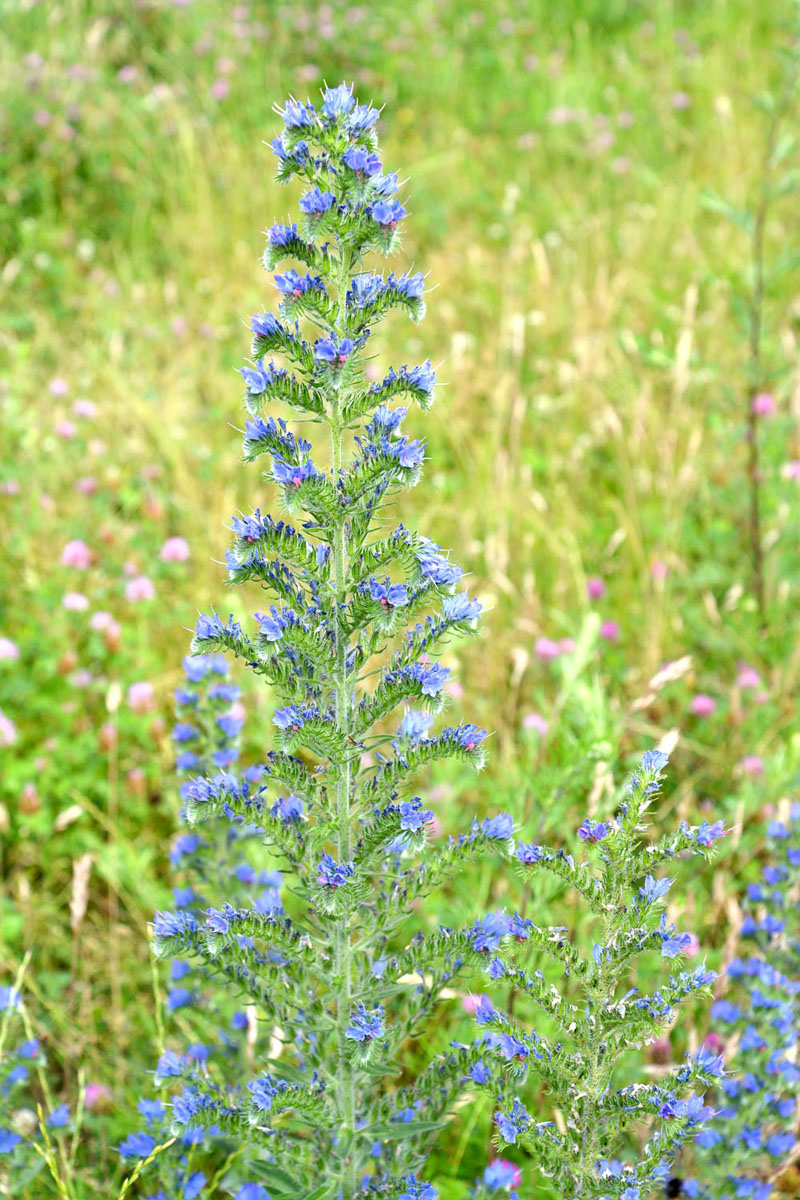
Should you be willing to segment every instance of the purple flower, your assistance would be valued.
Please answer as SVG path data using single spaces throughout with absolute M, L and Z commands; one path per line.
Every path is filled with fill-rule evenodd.
M 697 828 L 695 835 L 695 840 L 698 845 L 703 846 L 709 846 L 715 841 L 728 835 L 731 831 L 724 828 L 724 821 L 720 820 L 712 824 L 705 821 Z
M 306 128 L 312 125 L 314 120 L 314 109 L 308 102 L 304 104 L 290 97 L 286 102 L 283 108 L 278 111 L 288 129 Z
M 299 201 L 299 208 L 309 216 L 318 217 L 324 214 L 333 206 L 335 199 L 332 193 L 322 191 L 316 186 L 304 194 Z
M 331 336 L 323 339 L 317 339 L 314 345 L 315 359 L 319 362 L 327 362 L 334 366 L 340 366 L 346 362 L 349 356 L 355 350 L 355 344 L 352 339 L 346 338 L 339 340 Z
M 482 831 L 486 837 L 490 839 L 503 840 L 510 838 L 513 833 L 513 817 L 508 813 L 501 813 L 491 817 L 485 818 L 481 826 Z
M 432 715 L 420 710 L 407 710 L 403 717 L 397 732 L 398 738 L 414 743 L 424 739 L 435 719 Z
M 275 274 L 274 279 L 278 290 L 284 295 L 298 297 L 312 291 L 325 291 L 324 285 L 320 276 L 300 275 L 292 269 L 282 274 Z
M 587 817 L 578 828 L 577 835 L 581 840 L 596 843 L 606 838 L 611 830 L 611 824 L 603 821 L 595 822 Z
M 360 147 L 351 147 L 343 154 L 343 163 L 357 175 L 373 176 L 379 174 L 382 169 L 382 164 L 377 154 Z
M 641 767 L 643 771 L 660 772 L 667 766 L 669 760 L 667 754 L 659 750 L 652 750 L 644 752 L 641 762 Z
M 401 828 L 406 831 L 416 833 L 425 825 L 431 823 L 434 819 L 433 811 L 422 809 L 422 802 L 418 796 L 409 801 L 403 801 L 398 805 L 401 817 Z
M 271 227 L 268 234 L 271 245 L 277 247 L 286 247 L 294 241 L 299 240 L 298 229 L 296 224 L 286 225 L 282 225 L 276 222 Z
M 373 204 L 371 210 L 371 216 L 376 222 L 385 228 L 393 228 L 407 215 L 405 207 L 397 200 L 380 200 Z
M 345 861 L 339 864 L 328 854 L 324 854 L 317 868 L 318 872 L 317 882 L 325 887 L 333 889 L 343 886 L 349 878 L 354 875 L 355 864 L 351 861 Z
M 541 846 L 534 844 L 519 843 L 517 846 L 516 855 L 519 861 L 527 865 L 536 863 L 542 860 L 544 852 Z
M 495 951 L 500 945 L 504 936 L 510 933 L 510 928 L 508 920 L 502 911 L 489 914 L 483 918 L 475 921 L 472 928 L 471 935 L 475 950 L 482 952 Z
M 506 1113 L 499 1111 L 494 1113 L 494 1120 L 503 1139 L 510 1144 L 515 1144 L 519 1133 L 525 1131 L 530 1124 L 531 1118 L 519 1100 L 515 1098 L 510 1112 Z
M 353 109 L 355 103 L 352 93 L 354 87 L 343 83 L 334 88 L 326 88 L 323 94 L 322 113 L 330 121 L 334 121 L 347 114 Z
M 11 1154 L 15 1148 L 22 1140 L 21 1136 L 9 1129 L 0 1127 L 0 1154 Z
M 362 1002 L 351 1016 L 349 1025 L 346 1030 L 346 1038 L 361 1043 L 379 1038 L 384 1035 L 384 1010 L 382 1006 L 369 1011 Z
M 118 1152 L 121 1158 L 125 1159 L 130 1158 L 147 1158 L 157 1144 L 155 1137 L 145 1131 L 139 1131 L 128 1136 L 118 1147 Z

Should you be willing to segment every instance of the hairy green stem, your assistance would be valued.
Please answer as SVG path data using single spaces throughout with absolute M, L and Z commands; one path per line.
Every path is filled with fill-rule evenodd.
M 335 973 L 339 988 L 336 1002 L 337 1052 L 337 1096 L 342 1125 L 339 1136 L 343 1152 L 339 1176 L 342 1200 L 353 1200 L 357 1187 L 357 1160 L 351 1143 L 355 1127 L 355 1082 L 353 1064 L 348 1049 L 346 1031 L 349 1023 L 352 1000 L 352 951 L 349 913 L 335 921 Z M 337 729 L 346 739 L 350 733 L 351 691 L 347 667 L 348 639 L 340 613 L 340 606 L 346 602 L 348 589 L 347 535 L 344 516 L 337 523 L 331 551 L 335 610 L 334 623 L 335 647 L 335 716 Z M 336 797 L 337 855 L 340 862 L 349 860 L 351 851 L 350 827 L 351 775 L 351 756 L 347 754 L 335 765 Z M 343 435 L 341 423 L 341 396 L 338 387 L 333 398 L 333 410 L 330 423 L 333 479 L 337 482 L 342 465 Z M 343 335 L 346 313 L 346 292 L 351 259 L 340 243 L 336 330 L 338 338 Z

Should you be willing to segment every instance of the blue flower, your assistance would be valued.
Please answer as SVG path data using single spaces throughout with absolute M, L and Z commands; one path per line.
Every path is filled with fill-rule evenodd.
M 676 931 L 667 934 L 662 934 L 661 955 L 666 958 L 673 958 L 683 953 L 691 943 L 691 935 L 687 933 L 680 933 Z
M 156 1077 L 162 1079 L 172 1077 L 179 1077 L 182 1073 L 184 1062 L 171 1050 L 167 1050 L 158 1060 L 156 1072 Z
M 641 767 L 643 771 L 658 772 L 663 770 L 667 765 L 670 757 L 662 751 L 658 750 L 645 751 L 641 761 Z
M 287 1084 L 282 1080 L 276 1080 L 265 1074 L 247 1084 L 250 1093 L 253 1105 L 257 1110 L 267 1111 L 271 1109 L 274 1098 L 286 1089 Z
M 516 851 L 516 855 L 519 861 L 527 865 L 536 863 L 542 860 L 544 852 L 541 846 L 534 844 L 518 843 Z
M 422 299 L 425 292 L 425 277 L 420 271 L 412 275 L 405 273 L 399 277 L 395 277 L 394 273 L 390 274 L 386 284 L 387 288 L 394 291 L 398 294 L 410 299 Z
M 15 1148 L 22 1140 L 21 1136 L 9 1129 L 0 1127 L 0 1154 L 11 1154 Z
M 282 274 L 275 274 L 274 279 L 278 289 L 283 295 L 299 297 L 309 292 L 318 291 L 325 291 L 322 279 L 318 276 L 300 275 L 292 269 Z
M 337 888 L 343 886 L 348 878 L 354 875 L 355 865 L 351 860 L 338 863 L 328 854 L 323 854 L 317 869 L 318 873 L 317 882 L 322 885 L 329 888 Z
M 372 128 L 379 118 L 379 111 L 372 108 L 369 105 L 357 104 L 349 111 L 347 122 L 349 130 L 356 135 L 362 134 Z
M 276 222 L 270 228 L 268 235 L 271 245 L 278 247 L 285 247 L 299 239 L 297 224 L 283 225 Z
M 740 1009 L 732 1002 L 725 1000 L 717 1000 L 712 1005 L 710 1010 L 712 1018 L 719 1020 L 724 1024 L 731 1024 L 741 1019 L 742 1014 Z
M 198 1171 L 187 1177 L 183 1183 L 182 1194 L 182 1200 L 194 1200 L 199 1195 L 206 1183 L 206 1177 L 204 1173 Z
M 482 610 L 481 602 L 476 599 L 472 599 L 465 593 L 459 593 L 452 596 L 445 597 L 443 601 L 443 615 L 449 621 L 470 621 L 478 618 Z
M 150 1134 L 144 1131 L 140 1131 L 132 1133 L 118 1146 L 118 1152 L 121 1158 L 125 1159 L 130 1158 L 142 1159 L 147 1158 L 157 1144 L 156 1139 Z
M 438 1196 L 438 1191 L 433 1185 L 425 1183 L 417 1179 L 416 1176 L 408 1174 L 405 1178 L 402 1185 L 404 1190 L 398 1194 L 397 1200 L 437 1200 Z
M 714 841 L 726 836 L 731 831 L 724 828 L 724 821 L 720 820 L 712 824 L 703 821 L 696 831 L 695 836 L 696 843 L 701 846 L 710 846 Z
M 494 1119 L 502 1138 L 510 1144 L 515 1144 L 519 1134 L 527 1129 L 531 1121 L 529 1114 L 519 1100 L 515 1098 L 510 1112 L 506 1113 L 501 1111 L 495 1112 Z
M 343 83 L 334 88 L 326 88 L 323 94 L 322 114 L 330 121 L 334 121 L 347 114 L 353 109 L 355 103 L 352 93 L 354 87 Z
M 279 729 L 299 731 L 303 726 L 307 718 L 307 712 L 298 705 L 289 705 L 281 708 L 276 711 L 273 717 L 273 722 Z
M 712 1077 L 721 1078 L 724 1074 L 724 1059 L 722 1055 L 715 1055 L 704 1047 L 702 1045 L 694 1056 L 694 1061 L 696 1068 L 705 1074 Z
M 63 1104 L 56 1108 L 51 1112 L 47 1123 L 54 1128 L 61 1128 L 67 1125 L 70 1118 L 69 1105 Z
M 349 338 L 338 339 L 332 336 L 321 339 L 317 339 L 314 345 L 315 359 L 319 362 L 327 362 L 334 366 L 339 366 L 345 363 L 355 348 L 355 342 Z
M 485 1167 L 482 1179 L 484 1185 L 492 1191 L 516 1185 L 520 1177 L 518 1168 L 511 1163 L 501 1160 L 496 1160 Z
M 464 724 L 457 727 L 449 727 L 442 731 L 441 738 L 444 742 L 451 741 L 468 751 L 473 751 L 479 746 L 487 736 L 487 732 L 473 724 Z
M 406 606 L 409 602 L 408 587 L 403 584 L 393 584 L 388 578 L 382 583 L 370 576 L 367 586 L 371 598 L 386 608 L 390 607 L 397 608 Z
M 379 177 L 373 181 L 373 188 L 374 192 L 384 197 L 394 195 L 399 189 L 398 173 L 394 171 Z
M 201 614 L 197 622 L 195 632 L 197 638 L 201 640 L 212 640 L 217 641 L 227 637 L 239 639 L 243 636 L 241 626 L 234 620 L 231 613 L 227 625 L 223 625 L 220 617 L 212 613 L 211 615 Z
M 474 1064 L 469 1073 L 470 1079 L 477 1084 L 488 1084 L 491 1080 L 491 1075 L 489 1071 L 482 1060 Z
M 405 207 L 397 200 L 380 200 L 372 205 L 370 212 L 373 219 L 383 227 L 393 228 L 407 215 Z
M 645 879 L 644 885 L 639 888 L 639 897 L 648 905 L 653 904 L 663 897 L 669 890 L 671 886 L 672 880 L 668 878 L 664 878 L 657 880 L 651 875 L 647 875 Z
M 273 313 L 259 313 L 251 316 L 250 325 L 252 332 L 259 337 L 268 338 L 277 336 L 284 337 L 287 332 L 285 328 Z M 245 369 L 240 373 L 245 374 Z
M 272 474 L 276 481 L 298 487 L 307 479 L 316 478 L 318 473 L 312 459 L 306 459 L 300 464 L 289 463 L 277 455 L 272 455 Z
M 384 1010 L 382 1006 L 369 1011 L 362 1002 L 355 1013 L 351 1014 L 350 1023 L 346 1030 L 346 1038 L 361 1043 L 383 1037 L 384 1033 Z
M 188 912 L 179 912 L 159 911 L 154 914 L 153 925 L 155 936 L 166 938 L 183 936 L 188 933 L 195 932 L 197 928 L 196 920 L 193 914 Z
M 166 1006 L 169 1011 L 176 1011 L 182 1008 L 191 1006 L 194 1002 L 195 997 L 193 992 L 185 988 L 179 987 L 172 989 L 168 992 Z
M 186 742 L 196 740 L 199 736 L 199 730 L 190 723 L 178 723 L 173 729 L 173 739 L 178 742 Z
M 158 1099 L 150 1099 L 144 1098 L 137 1103 L 137 1110 L 146 1120 L 150 1124 L 155 1121 L 159 1121 L 164 1118 L 165 1110 L 162 1102 Z
M 330 192 L 323 192 L 316 186 L 300 197 L 299 208 L 309 216 L 319 217 L 328 211 L 334 205 L 335 197 Z
M 344 154 L 342 159 L 345 165 L 357 175 L 375 176 L 382 171 L 382 164 L 377 154 L 360 147 L 350 147 Z
M 500 840 L 504 840 L 512 836 L 513 830 L 513 817 L 508 813 L 501 813 L 491 817 L 485 818 L 481 826 L 482 831 L 487 838 Z
M 577 830 L 577 836 L 582 840 L 594 843 L 601 841 L 608 835 L 611 830 L 611 823 L 601 821 L 595 822 L 586 817 Z
M 401 828 L 409 832 L 416 833 L 424 826 L 434 820 L 434 815 L 432 811 L 422 809 L 422 802 L 418 796 L 409 801 L 400 801 L 399 808 L 401 819 Z
M 475 920 L 471 932 L 474 949 L 480 952 L 487 952 L 496 950 L 500 945 L 504 936 L 510 934 L 510 928 L 508 920 L 503 912 L 489 913 L 484 919 Z
M 303 802 L 298 796 L 290 795 L 285 797 L 281 797 L 271 808 L 271 815 L 279 817 L 282 821 L 291 822 L 299 821 L 303 814 Z
M 476 1022 L 480 1025 L 489 1023 L 498 1017 L 498 1013 L 487 996 L 481 995 L 475 1011 L 475 1016 Z
M 285 103 L 283 108 L 278 111 L 288 129 L 306 128 L 312 125 L 314 120 L 314 109 L 308 102 L 302 103 L 290 97 Z
M 270 1200 L 270 1196 L 262 1185 L 254 1182 L 247 1182 L 241 1186 L 235 1195 L 234 1200 Z
M 424 739 L 435 719 L 433 715 L 420 710 L 406 710 L 397 732 L 398 738 L 414 743 Z

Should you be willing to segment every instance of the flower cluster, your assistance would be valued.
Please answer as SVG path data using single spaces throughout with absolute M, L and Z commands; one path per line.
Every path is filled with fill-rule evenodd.
M 459 589 L 462 571 L 435 542 L 400 525 L 387 532 L 384 517 L 396 493 L 419 480 L 426 446 L 400 432 L 411 402 L 426 410 L 436 385 L 430 362 L 390 369 L 381 382 L 367 384 L 365 366 L 373 328 L 394 309 L 418 321 L 424 313 L 425 280 L 419 272 L 384 276 L 365 268 L 366 256 L 395 249 L 405 214 L 396 176 L 381 163 L 375 132 L 378 114 L 343 86 L 325 89 L 321 106 L 289 100 L 281 111 L 285 128 L 272 144 L 282 182 L 297 178 L 304 187 L 297 222 L 270 227 L 264 261 L 269 271 L 288 258 L 298 264 L 275 275 L 279 311 L 252 316 L 252 364 L 243 367 L 246 460 L 261 461 L 295 523 L 253 513 L 236 516 L 226 562 L 231 583 L 256 582 L 273 600 L 249 628 L 211 613 L 198 619 L 191 651 L 213 676 L 222 653 L 235 656 L 267 684 L 277 701 L 272 720 L 275 744 L 258 770 L 236 772 L 236 717 L 215 713 L 207 692 L 205 727 L 229 739 L 199 761 L 197 732 L 202 706 L 190 686 L 176 732 L 183 768 L 193 773 L 181 791 L 189 831 L 175 844 L 180 863 L 200 877 L 202 902 L 188 901 L 154 920 L 155 950 L 218 980 L 221 991 L 245 999 L 260 1026 L 276 1031 L 234 1078 L 210 1058 L 199 1067 L 187 1054 L 165 1053 L 156 1076 L 175 1092 L 164 1103 L 177 1136 L 216 1129 L 251 1146 L 259 1178 L 281 1191 L 352 1199 L 365 1186 L 389 1195 L 435 1200 L 436 1190 L 420 1178 L 427 1141 L 464 1085 L 473 1051 L 456 1046 L 400 1091 L 386 1088 L 400 1045 L 418 1030 L 453 978 L 482 961 L 479 940 L 469 928 L 403 935 L 413 902 L 471 859 L 503 850 L 514 832 L 510 816 L 487 817 L 443 846 L 429 844 L 435 814 L 405 790 L 420 768 L 446 757 L 480 768 L 487 732 L 470 723 L 434 728 L 450 673 L 434 660 L 446 641 L 474 630 L 481 605 Z M 262 872 L 229 868 L 244 836 L 258 838 L 260 861 L 281 865 L 287 880 L 285 903 L 264 893 Z M 303 419 L 302 438 L 291 427 L 291 418 Z M 485 1186 L 500 1177 L 492 1164 Z
M 574 891 L 589 909 L 593 920 L 591 944 L 584 946 L 563 927 L 541 926 L 529 919 L 493 914 L 476 929 L 475 946 L 484 956 L 493 991 L 503 989 L 527 1008 L 542 1032 L 528 1031 L 522 1015 L 484 995 L 476 1011 L 480 1057 L 471 1073 L 472 1082 L 491 1092 L 497 1103 L 494 1118 L 498 1142 L 527 1150 L 544 1176 L 559 1178 L 559 1194 L 567 1199 L 589 1195 L 644 1200 L 667 1178 L 678 1150 L 712 1115 L 701 1093 L 723 1075 L 722 1059 L 703 1049 L 661 1082 L 620 1085 L 620 1067 L 627 1052 L 655 1039 L 683 1001 L 707 991 L 716 974 L 704 965 L 671 974 L 658 989 L 646 993 L 631 984 L 637 959 L 650 954 L 672 961 L 687 949 L 691 938 L 668 923 L 662 906 L 672 881 L 658 870 L 678 854 L 708 855 L 712 839 L 704 828 L 685 826 L 653 843 L 643 840 L 646 814 L 667 761 L 665 753 L 650 751 L 633 777 L 615 817 L 599 821 L 586 819 L 577 830 L 579 839 L 596 847 L 593 860 L 577 861 L 567 852 L 520 841 L 514 853 L 527 879 L 543 871 Z M 562 1114 L 563 1121 L 537 1121 L 527 1110 L 525 1088 L 530 1073 L 546 1087 L 548 1103 Z M 623 1161 L 630 1127 L 646 1130 L 635 1161 Z M 560 986 L 541 969 L 530 970 L 519 961 L 534 955 L 550 963 L 562 977 Z
M 156 1069 L 156 1085 L 168 1087 L 173 1079 L 192 1080 L 212 1077 L 236 1087 L 244 1041 L 255 1026 L 244 1005 L 214 988 L 208 965 L 181 953 L 191 935 L 202 929 L 207 935 L 227 933 L 236 920 L 236 904 L 252 903 L 257 912 L 273 918 L 282 915 L 281 874 L 252 866 L 255 829 L 244 820 L 233 820 L 225 808 L 225 797 L 257 798 L 260 767 L 239 770 L 239 740 L 244 721 L 240 689 L 230 682 L 228 663 L 222 654 L 194 654 L 183 659 L 184 681 L 175 692 L 176 722 L 173 728 L 177 770 L 182 779 L 179 792 L 184 817 L 222 798 L 221 808 L 196 831 L 181 833 L 171 847 L 170 861 L 177 878 L 173 894 L 174 909 L 154 914 L 153 931 L 156 948 L 173 948 L 165 1006 L 173 1021 L 190 1022 L 194 1041 L 183 1040 L 180 1053 L 165 1048 Z M 232 1149 L 223 1124 L 179 1128 L 174 1145 L 158 1152 L 151 1170 L 158 1176 L 160 1188 L 155 1197 L 209 1197 L 213 1169 L 199 1161 L 206 1154 L 209 1164 Z M 136 1109 L 142 1124 L 121 1141 L 117 1150 L 124 1161 L 146 1158 L 171 1140 L 172 1112 L 159 1097 L 141 1099 Z M 223 892 L 228 902 L 221 912 L 210 906 Z M 243 1196 L 257 1184 L 242 1184 Z
M 741 1196 L 745 1200 L 766 1200 L 775 1193 L 771 1182 L 794 1153 L 800 1079 L 800 946 L 797 939 L 798 889 L 800 882 L 800 804 L 793 804 L 787 821 L 771 820 L 766 831 L 772 859 L 763 867 L 761 880 L 748 885 L 744 906 L 740 952 L 727 966 L 727 990 L 711 1007 L 712 1030 L 706 1042 L 715 1049 L 733 1048 L 729 1064 L 732 1073 L 721 1082 L 722 1093 L 714 1121 L 696 1138 L 701 1150 L 696 1159 L 694 1178 L 685 1181 L 686 1194 L 718 1200 Z

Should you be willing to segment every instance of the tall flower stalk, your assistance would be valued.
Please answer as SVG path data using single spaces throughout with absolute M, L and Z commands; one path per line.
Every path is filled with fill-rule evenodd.
M 392 493 L 418 483 L 426 446 L 400 433 L 408 408 L 391 406 L 401 396 L 428 408 L 436 382 L 430 363 L 390 370 L 377 382 L 365 380 L 371 331 L 385 314 L 400 308 L 417 321 L 424 315 L 425 282 L 421 273 L 383 276 L 365 268 L 366 255 L 393 251 L 406 210 L 398 198 L 397 174 L 383 171 L 374 131 L 379 113 L 342 86 L 325 90 L 320 108 L 290 99 L 281 111 L 285 130 L 273 143 L 279 180 L 304 182 L 298 223 L 272 225 L 264 258 L 268 271 L 289 257 L 309 270 L 276 273 L 280 314 L 261 312 L 251 318 L 253 362 L 241 370 L 246 386 L 245 459 L 270 458 L 266 478 L 279 487 L 287 511 L 303 515 L 300 529 L 256 511 L 233 519 L 235 539 L 227 560 L 231 582 L 261 584 L 275 602 L 255 616 L 258 631 L 251 637 L 233 617 L 201 616 L 192 646 L 194 654 L 233 653 L 266 682 L 280 700 L 273 719 L 277 742 L 258 773 L 206 772 L 182 788 L 189 824 L 222 818 L 256 832 L 285 871 L 285 913 L 230 902 L 224 893 L 200 915 L 186 909 L 156 915 L 153 932 L 157 953 L 196 958 L 232 992 L 243 994 L 273 1033 L 259 1073 L 233 1087 L 211 1066 L 171 1060 L 163 1080 L 184 1085 L 172 1101 L 174 1133 L 209 1126 L 236 1134 L 250 1146 L 247 1182 L 262 1181 L 272 1193 L 350 1199 L 366 1185 L 384 1195 L 433 1200 L 435 1189 L 418 1178 L 428 1143 L 467 1077 L 474 1052 L 454 1046 L 398 1091 L 389 1091 L 401 1044 L 417 1032 L 449 981 L 480 957 L 470 930 L 400 933 L 414 901 L 472 858 L 510 837 L 511 817 L 492 817 L 437 849 L 427 844 L 433 813 L 404 792 L 410 777 L 429 762 L 448 757 L 480 768 L 486 732 L 466 723 L 433 730 L 449 671 L 433 660 L 451 636 L 474 631 L 481 604 L 456 588 L 463 573 L 433 541 L 400 525 L 387 532 L 384 519 Z M 280 417 L 261 415 L 268 404 L 282 406 L 324 435 L 315 448 Z

